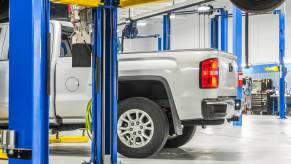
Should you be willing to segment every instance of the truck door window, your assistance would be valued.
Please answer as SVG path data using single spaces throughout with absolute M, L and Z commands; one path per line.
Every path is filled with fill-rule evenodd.
M 6 60 L 6 57 L 4 56 L 8 56 L 4 54 L 4 50 L 5 46 L 4 47 L 5 40 L 5 36 L 3 32 L 4 31 L 3 28 L 0 28 L 0 60 L 3 61 L 1 60 Z

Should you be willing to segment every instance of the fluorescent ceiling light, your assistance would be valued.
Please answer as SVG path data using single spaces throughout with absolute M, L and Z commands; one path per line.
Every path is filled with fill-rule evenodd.
M 171 19 L 175 19 L 176 17 L 176 15 L 175 14 L 171 14 L 170 17 Z
M 146 26 L 148 24 L 145 22 L 137 22 L 137 26 Z
M 211 10 L 211 6 L 207 5 L 205 5 L 198 7 L 197 11 L 198 10 L 200 12 L 206 12 Z

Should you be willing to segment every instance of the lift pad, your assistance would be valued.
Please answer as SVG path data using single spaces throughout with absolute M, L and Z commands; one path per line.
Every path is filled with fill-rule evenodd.
M 97 7 L 103 4 L 101 1 L 102 0 L 50 0 L 51 2 L 56 3 L 69 4 L 81 6 L 90 7 Z M 156 3 L 167 2 L 171 0 L 120 0 L 120 7 L 124 8 L 126 7 L 130 7 L 140 5 L 151 3 Z
M 8 158 L 7 154 L 5 153 L 4 153 L 3 149 L 0 149 L 0 160 L 7 160 Z
M 49 142 L 50 144 L 55 143 L 87 143 L 91 140 L 86 136 L 57 136 L 59 137 L 55 136 L 51 136 L 49 140 Z

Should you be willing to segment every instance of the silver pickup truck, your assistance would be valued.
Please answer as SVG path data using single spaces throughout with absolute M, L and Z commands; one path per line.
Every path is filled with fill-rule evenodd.
M 118 151 L 125 156 L 139 158 L 150 156 L 164 147 L 178 147 L 187 143 L 193 136 L 198 125 L 207 126 L 223 124 L 225 120 L 232 121 L 237 119 L 241 114 L 240 102 L 236 100 L 237 76 L 237 69 L 236 58 L 231 54 L 221 52 L 209 49 L 198 49 L 194 50 L 180 50 L 160 52 L 125 53 L 119 55 L 119 79 L 118 126 Z M 72 44 L 69 37 L 73 31 L 70 23 L 51 21 L 51 39 L 50 86 L 51 90 L 50 101 L 50 124 L 52 129 L 57 130 L 71 130 L 84 127 L 85 119 L 85 109 L 91 97 L 91 71 L 90 66 L 86 67 L 82 67 L 74 66 L 72 56 Z M 9 54 L 8 56 L 9 30 L 9 23 L 1 23 L 0 28 L 0 119 L 2 126 L 7 126 L 8 120 Z

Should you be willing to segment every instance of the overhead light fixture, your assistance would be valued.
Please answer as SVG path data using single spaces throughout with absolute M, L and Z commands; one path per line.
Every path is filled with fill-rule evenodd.
M 147 24 L 147 22 L 137 22 L 137 26 L 141 27 L 142 26 L 146 26 Z
M 170 17 L 171 19 L 175 19 L 176 17 L 176 15 L 175 14 L 171 14 Z
M 203 13 L 207 13 L 212 11 L 213 10 L 213 6 L 209 5 L 201 5 L 203 6 L 199 6 L 197 10 L 198 12 Z

